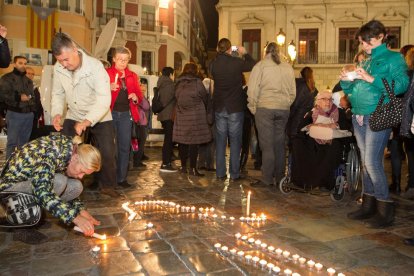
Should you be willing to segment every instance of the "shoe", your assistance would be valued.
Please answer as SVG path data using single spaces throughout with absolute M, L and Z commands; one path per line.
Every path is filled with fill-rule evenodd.
M 48 236 L 47 236 L 39 231 L 34 229 L 15 229 L 13 233 L 13 240 L 16 241 L 20 241 L 27 244 L 35 245 L 44 243 L 48 240 Z
M 408 189 L 405 193 L 401 194 L 401 198 L 402 197 L 406 199 L 414 199 L 414 188 L 408 188 Z
M 126 181 L 128 180 L 124 180 L 124 181 L 118 183 L 118 185 L 119 187 L 124 189 L 133 187 L 134 186 Z
M 394 175 L 393 173 L 392 178 L 392 183 L 389 187 L 389 190 L 391 193 L 400 194 L 401 190 L 400 182 L 401 178 L 401 175 Z
M 257 181 L 250 183 L 251 188 L 252 187 L 263 188 L 270 186 L 269 185 L 260 180 L 257 180 Z
M 202 174 L 199 172 L 198 171 L 196 168 L 190 168 L 189 174 L 195 176 L 201 177 L 205 175 L 203 174 Z
M 348 219 L 359 220 L 368 219 L 374 216 L 376 212 L 376 206 L 377 202 L 375 197 L 370 195 L 364 194 L 363 194 L 361 207 L 356 211 L 347 214 Z
M 188 172 L 187 168 L 185 167 L 181 167 L 180 172 L 182 174 L 187 174 Z
M 239 177 L 235 178 L 232 178 L 231 176 L 230 181 L 235 182 L 242 180 L 246 179 L 245 178 L 245 176 L 240 174 Z
M 409 238 L 404 240 L 404 244 L 411 246 L 414 246 L 414 238 Z
M 115 189 L 109 188 L 102 188 L 100 192 L 102 194 L 107 195 L 113 198 L 117 198 L 121 197 L 121 194 L 114 190 Z
M 161 172 L 177 172 L 177 169 L 173 168 L 171 164 L 163 164 L 160 169 Z
M 149 160 L 149 157 L 148 156 L 144 154 L 141 158 L 141 160 Z
M 216 180 L 218 180 L 223 181 L 227 179 L 227 178 L 226 174 L 225 176 L 216 176 Z
M 394 202 L 390 201 L 387 201 L 377 200 L 377 211 L 375 216 L 366 222 L 366 225 L 370 228 L 378 229 L 379 228 L 383 228 L 392 225 L 392 224 L 394 220 L 395 210 L 395 206 Z
M 140 163 L 135 163 L 134 162 L 133 167 L 139 168 L 142 167 L 140 168 L 145 167 L 146 167 L 146 164 L 142 163 L 144 162 L 138 162 Z

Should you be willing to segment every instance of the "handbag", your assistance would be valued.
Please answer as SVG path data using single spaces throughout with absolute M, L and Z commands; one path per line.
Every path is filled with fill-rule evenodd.
M 208 125 L 213 125 L 215 120 L 215 116 L 214 105 L 212 97 L 212 83 L 210 78 L 210 82 L 208 92 L 207 100 L 205 108 L 206 108 L 206 116 Z
M 383 103 L 386 95 L 382 95 L 374 112 L 370 115 L 369 122 L 369 126 L 372 131 L 379 131 L 391 128 L 396 127 L 401 123 L 402 119 L 402 99 L 396 97 L 394 91 L 395 83 L 393 79 L 392 83 L 392 87 L 391 89 L 388 82 L 385 78 L 381 78 L 386 89 L 386 91 L 390 100 L 388 103 Z
M 1 192 L 0 195 L 1 199 L 1 203 L 4 208 L 6 213 L 5 220 L 0 223 L 0 227 L 24 227 L 36 225 L 40 221 L 41 217 L 41 209 L 36 200 L 35 195 L 28 194 L 21 192 Z

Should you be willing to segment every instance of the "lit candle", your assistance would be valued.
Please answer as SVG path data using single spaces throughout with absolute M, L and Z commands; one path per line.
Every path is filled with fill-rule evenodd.
M 286 259 L 287 258 L 290 256 L 290 252 L 288 251 L 283 251 L 283 255 Z
M 267 245 L 266 243 L 263 243 L 260 245 L 264 251 L 265 249 L 266 251 Z
M 222 214 L 221 219 L 225 220 L 227 218 L 225 217 L 227 216 L 223 215 Z
M 195 206 L 192 206 L 191 208 L 191 212 L 195 212 L 196 209 Z
M 248 241 L 250 243 L 254 243 L 255 239 L 253 238 L 249 238 Z
M 137 201 L 136 200 L 135 205 L 139 205 L 140 203 L 141 202 Z
M 230 250 L 230 253 L 233 255 L 235 255 L 237 251 L 234 247 L 233 249 Z
M 217 218 L 217 214 L 213 214 L 212 216 L 215 220 Z
M 253 262 L 256 263 L 260 260 L 260 258 L 256 256 L 255 255 L 252 259 Z
M 273 272 L 275 272 L 276 274 L 280 273 L 281 269 L 279 268 L 281 267 L 275 266 L 272 268 Z
M 248 192 L 247 200 L 246 215 L 248 217 L 249 217 L 250 211 L 250 203 L 251 195 L 251 191 Z
M 204 213 L 203 215 L 205 219 L 206 218 L 208 217 L 208 213 Z
M 272 246 L 270 246 L 267 248 L 269 252 L 272 252 L 276 249 Z
M 207 212 L 209 212 L 209 208 L 208 207 L 204 210 Z
M 228 251 L 228 247 L 227 246 L 223 246 L 222 245 L 221 250 L 226 253 Z
M 250 255 L 246 255 L 245 258 L 247 262 L 248 264 L 252 258 L 252 256 Z
M 314 267 L 315 263 L 313 260 L 309 260 L 307 263 L 308 267 L 310 268 Z
M 106 240 L 106 236 L 105 234 L 103 235 L 97 233 L 93 233 L 92 237 L 102 240 Z M 83 231 L 77 226 L 75 226 L 74 229 L 76 231 L 83 233 Z
M 256 219 L 255 217 L 251 217 L 250 219 L 253 223 Z
M 217 243 L 213 246 L 217 249 L 221 248 L 221 244 L 219 243 Z
M 147 200 L 144 200 L 143 204 L 145 205 L 149 202 Z
M 213 208 L 212 206 L 210 209 L 210 212 L 214 212 L 215 210 L 214 206 Z
M 319 272 L 323 267 L 324 266 L 320 263 L 316 263 L 315 266 L 315 267 Z
M 175 207 L 178 209 L 180 209 L 181 205 L 180 204 L 176 204 Z
M 244 256 L 244 252 L 242 251 L 238 251 L 237 254 L 239 257 L 243 257 Z
M 137 213 L 133 212 L 131 212 L 128 218 L 128 221 L 132 222 L 130 221 L 134 220 L 135 216 L 136 218 Z
M 305 265 L 306 259 L 307 258 L 302 257 L 299 258 L 299 263 L 303 265 L 304 263 Z
M 343 273 L 338 273 L 337 276 L 345 276 L 345 274 Z
M 175 203 L 173 202 L 169 202 L 170 207 L 171 206 L 175 206 Z
M 235 235 L 236 239 L 239 239 L 242 235 L 240 233 L 236 233 Z
M 266 221 L 267 218 L 265 214 L 264 216 L 263 212 L 261 215 L 261 219 L 264 221 Z
M 204 208 L 200 207 L 199 209 L 199 213 L 200 211 L 202 213 L 204 210 Z
M 101 250 L 99 246 L 95 246 L 92 248 L 92 252 L 95 254 L 98 254 L 100 251 Z
M 249 217 L 247 217 L 245 218 L 246 222 L 248 222 L 252 219 Z
M 235 218 L 231 216 L 229 219 L 231 220 L 229 221 L 234 221 L 235 219 Z
M 264 267 L 267 263 L 267 261 L 263 259 L 262 258 L 259 262 L 262 267 Z
M 239 221 L 244 221 L 246 219 L 243 217 L 238 218 L 241 220 Z
M 301 257 L 297 254 L 293 254 L 295 255 L 292 255 L 292 257 L 295 262 L 299 260 L 298 259 Z
M 328 268 L 327 271 L 329 275 L 334 275 L 336 272 L 336 270 L 332 268 Z
M 251 216 L 252 218 L 256 218 L 257 214 L 256 216 L 256 213 L 252 213 Z
M 187 206 L 186 208 L 186 212 L 190 212 L 191 208 L 192 207 Z
M 292 276 L 300 276 L 300 274 L 295 272 L 295 273 L 292 274 Z
M 199 220 L 200 219 L 201 219 L 203 215 L 202 213 L 198 213 Z
M 181 208 L 181 212 L 185 212 L 185 208 L 187 207 L 183 206 Z
M 249 238 L 248 237 L 244 235 L 244 236 L 241 237 L 241 240 L 245 241 Z
M 256 240 L 255 243 L 257 246 L 260 246 L 262 242 L 260 240 Z
M 146 228 L 149 229 L 153 228 L 154 224 L 153 226 L 153 223 L 149 222 L 148 224 L 147 222 Z
M 292 275 L 292 271 L 289 269 L 285 269 L 284 272 L 284 274 L 288 276 L 288 275 Z
M 279 248 L 278 247 L 275 251 L 277 255 L 281 255 L 283 251 L 283 250 Z
M 268 262 L 267 267 L 269 270 L 270 273 L 271 271 L 275 265 L 273 263 L 269 263 Z
M 116 73 L 114 83 L 116 84 L 118 80 L 118 76 L 119 78 L 118 73 Z

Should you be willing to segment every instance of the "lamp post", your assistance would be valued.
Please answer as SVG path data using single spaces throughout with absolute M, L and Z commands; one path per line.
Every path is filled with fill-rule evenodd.
M 292 39 L 288 46 L 288 54 L 292 63 L 293 64 L 296 58 L 297 53 L 296 49 L 296 45 L 294 43 Z
M 283 31 L 281 27 L 280 30 L 276 37 L 277 44 L 281 47 L 282 46 L 285 44 L 286 36 L 286 35 Z

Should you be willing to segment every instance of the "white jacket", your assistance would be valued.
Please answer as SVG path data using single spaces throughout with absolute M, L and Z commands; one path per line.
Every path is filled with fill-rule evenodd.
M 109 77 L 100 61 L 79 50 L 82 54 L 82 65 L 78 70 L 73 72 L 66 69 L 58 62 L 54 65 L 54 70 L 51 107 L 51 115 L 53 119 L 55 115 L 63 115 L 66 106 L 68 109 L 66 118 L 80 122 L 86 119 L 92 123 L 93 127 L 96 123 L 113 120 L 110 110 L 111 97 Z

